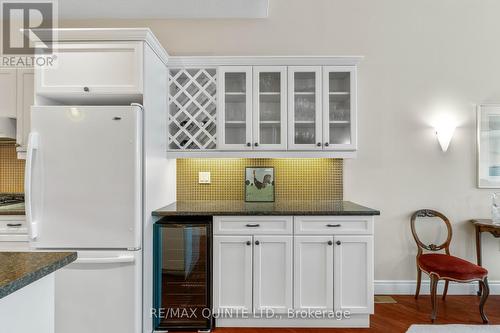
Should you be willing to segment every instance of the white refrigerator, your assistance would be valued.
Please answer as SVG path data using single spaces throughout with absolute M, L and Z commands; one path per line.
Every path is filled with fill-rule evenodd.
M 26 161 L 25 188 L 26 212 L 32 248 L 47 250 L 72 250 L 78 252 L 78 260 L 56 273 L 56 333 L 107 333 L 111 332 L 136 333 L 141 331 L 142 291 L 142 155 L 143 145 L 142 125 L 143 111 L 140 105 L 125 106 L 34 106 L 31 112 L 31 130 Z

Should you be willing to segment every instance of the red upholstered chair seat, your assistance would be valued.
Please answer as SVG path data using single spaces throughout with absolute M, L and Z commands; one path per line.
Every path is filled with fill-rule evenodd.
M 481 279 L 487 275 L 488 271 L 482 267 L 457 257 L 444 254 L 428 253 L 430 254 L 422 254 L 418 259 L 418 264 L 421 269 L 429 273 L 435 273 L 441 278 L 447 278 L 464 281 L 475 279 Z

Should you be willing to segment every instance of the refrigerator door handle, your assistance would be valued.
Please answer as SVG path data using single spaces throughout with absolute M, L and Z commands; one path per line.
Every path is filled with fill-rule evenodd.
M 30 237 L 32 240 L 37 238 L 38 234 L 38 223 L 33 219 L 32 202 L 32 179 L 33 167 L 34 151 L 39 149 L 38 148 L 39 143 L 38 138 L 38 133 L 30 132 L 28 140 L 28 145 L 26 162 L 25 175 L 25 211 L 27 222 L 30 232 Z
M 135 262 L 135 259 L 133 255 L 118 255 L 120 256 L 108 257 L 104 257 L 84 258 L 86 257 L 81 258 L 77 258 L 74 262 L 76 264 L 102 264 L 123 263 L 131 263 Z
M 133 106 L 138 107 L 143 111 L 144 109 L 143 105 L 139 103 L 132 103 L 129 105 Z

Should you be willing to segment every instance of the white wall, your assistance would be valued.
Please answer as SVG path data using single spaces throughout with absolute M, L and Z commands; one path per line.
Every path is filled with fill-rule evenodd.
M 149 26 L 171 55 L 365 55 L 359 70 L 359 151 L 358 159 L 345 161 L 345 199 L 365 204 L 383 212 L 376 222 L 376 280 L 411 280 L 415 278 L 414 246 L 409 229 L 409 217 L 414 210 L 425 207 L 438 209 L 450 217 L 456 230 L 451 251 L 458 256 L 474 259 L 474 240 L 472 227 L 466 222 L 468 218 L 489 216 L 490 190 L 478 190 L 475 183 L 475 125 L 473 103 L 500 102 L 500 45 L 498 41 L 500 29 L 500 2 L 493 0 L 377 0 L 271 0 L 270 18 L 254 20 L 175 20 L 62 22 L 61 26 L 90 27 Z M 442 107 L 449 108 L 460 123 L 447 154 L 441 152 L 430 123 Z M 491 271 L 490 280 L 500 280 L 500 241 L 486 235 L 484 264 Z

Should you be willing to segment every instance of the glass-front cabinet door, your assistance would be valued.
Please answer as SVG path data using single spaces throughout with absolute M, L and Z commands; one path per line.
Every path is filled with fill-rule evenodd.
M 322 128 L 321 123 L 322 119 L 321 84 L 321 66 L 290 66 L 288 69 L 288 99 L 289 103 L 288 124 L 288 149 L 301 150 L 321 150 L 323 145 L 322 142 Z
M 239 150 L 252 149 L 252 84 L 252 66 L 225 66 L 218 69 L 218 80 L 219 84 L 218 89 L 218 103 L 219 111 L 218 113 L 219 121 L 217 145 L 218 149 L 233 150 Z
M 287 115 L 286 102 L 287 70 L 286 66 L 254 66 L 253 71 L 253 148 L 263 150 L 286 150 L 286 137 L 286 121 Z
M 323 68 L 323 148 L 331 150 L 356 150 L 356 145 L 356 68 L 347 66 L 329 66 Z

